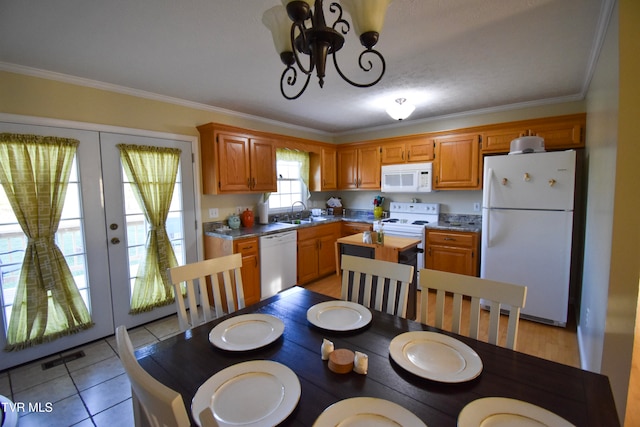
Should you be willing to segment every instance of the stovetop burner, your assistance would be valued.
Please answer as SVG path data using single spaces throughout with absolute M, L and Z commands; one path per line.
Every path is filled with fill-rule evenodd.
M 431 221 L 421 220 L 415 220 L 417 221 L 413 221 L 412 224 L 417 225 L 425 225 L 429 223 Z
M 395 223 L 399 221 L 399 219 L 397 218 L 388 218 L 390 219 L 385 219 L 381 221 L 384 223 Z

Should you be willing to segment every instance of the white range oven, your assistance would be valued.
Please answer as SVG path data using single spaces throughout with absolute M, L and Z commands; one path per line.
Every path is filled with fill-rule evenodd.
M 382 225 L 385 235 L 403 237 L 416 238 L 422 242 L 417 246 L 420 251 L 417 258 L 417 267 L 418 271 L 424 267 L 424 252 L 426 241 L 426 224 L 438 223 L 440 205 L 437 203 L 420 203 L 398 202 L 391 202 L 389 212 L 389 217 L 378 222 L 374 222 L 374 231 L 378 231 Z

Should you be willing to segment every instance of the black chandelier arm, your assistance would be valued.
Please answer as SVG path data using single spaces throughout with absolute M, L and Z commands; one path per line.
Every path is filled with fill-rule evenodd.
M 281 76 L 280 87 L 282 96 L 289 100 L 294 100 L 298 98 L 302 95 L 306 89 L 309 83 L 311 77 L 311 73 L 302 73 L 306 76 L 306 80 L 303 85 L 299 92 L 292 96 L 287 95 L 285 91 L 285 82 L 290 88 L 296 85 L 298 78 L 298 71 L 294 66 L 289 65 L 283 72 Z
M 309 62 L 309 68 L 304 67 L 300 58 L 299 53 L 299 46 L 307 46 L 306 28 L 303 21 L 299 24 L 295 23 L 292 24 L 290 34 L 291 44 L 296 64 L 302 73 L 309 75 L 313 72 L 314 68 L 314 63 L 311 59 Z M 298 43 L 296 40 L 295 33 L 297 27 L 300 33 Z M 309 54 L 310 60 L 311 58 L 311 54 Z
M 348 33 L 350 29 L 350 25 L 348 21 L 343 18 L 343 11 L 342 6 L 338 3 L 333 2 L 330 5 L 329 9 L 332 14 L 339 14 L 332 26 L 333 30 L 340 31 L 344 35 Z M 338 28 L 340 25 L 340 30 Z
M 381 71 L 379 76 L 373 81 L 369 83 L 358 83 L 353 81 L 344 75 L 338 64 L 336 54 L 332 54 L 335 68 L 338 73 L 342 78 L 344 80 L 353 86 L 363 88 L 370 87 L 378 83 L 382 78 L 386 70 L 386 63 L 384 58 L 381 53 L 374 49 L 366 49 L 361 52 L 358 58 L 358 64 L 364 72 L 370 72 L 373 68 L 373 63 L 369 60 L 365 60 L 365 55 L 372 54 L 380 60 L 381 66 Z

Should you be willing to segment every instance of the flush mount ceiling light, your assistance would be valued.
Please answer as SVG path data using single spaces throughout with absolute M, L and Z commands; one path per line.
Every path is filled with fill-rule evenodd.
M 276 6 L 267 10 L 263 15 L 262 22 L 271 31 L 274 43 L 281 60 L 286 67 L 281 76 L 280 88 L 283 96 L 290 100 L 298 98 L 306 89 L 314 69 L 319 79 L 319 85 L 323 88 L 327 58 L 331 54 L 336 70 L 341 77 L 350 84 L 357 87 L 369 87 L 378 83 L 384 74 L 386 67 L 384 58 L 377 50 L 373 49 L 377 42 L 382 28 L 387 7 L 391 0 L 343 0 L 339 3 L 332 1 L 328 10 L 337 17 L 330 28 L 326 24 L 322 0 L 282 0 L 283 6 Z M 336 54 L 344 45 L 344 36 L 350 31 L 350 23 L 343 18 L 343 8 L 349 13 L 353 21 L 354 30 L 365 48 L 358 57 L 358 65 L 362 71 L 372 73 L 374 80 L 368 83 L 358 83 L 345 76 L 338 65 Z M 298 82 L 298 72 L 306 76 L 303 82 Z M 371 59 L 380 64 L 375 68 Z
M 415 110 L 415 106 L 407 103 L 405 98 L 397 98 L 394 104 L 390 105 L 385 111 L 395 120 L 403 120 L 410 116 L 413 111 Z

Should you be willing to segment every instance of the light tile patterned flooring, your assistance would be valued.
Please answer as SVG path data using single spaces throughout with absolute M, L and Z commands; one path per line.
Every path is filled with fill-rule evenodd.
M 19 427 L 46 426 L 65 426 L 129 427 L 134 426 L 130 384 L 117 355 L 116 337 L 112 336 L 78 348 L 0 373 L 0 394 L 10 398 L 15 403 L 25 403 L 25 411 L 19 410 Z M 179 333 L 177 317 L 172 316 L 129 331 L 133 345 L 136 349 Z M 42 364 L 65 356 L 80 350 L 84 351 L 85 357 L 63 363 L 43 371 Z M 28 412 L 29 403 L 40 406 L 40 411 Z

